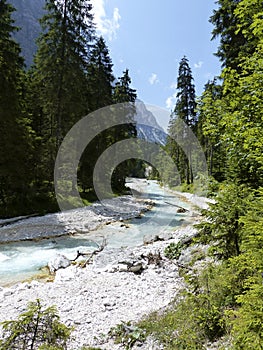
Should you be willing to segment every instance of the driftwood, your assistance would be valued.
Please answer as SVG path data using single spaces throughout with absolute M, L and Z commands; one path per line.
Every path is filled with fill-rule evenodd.
M 165 201 L 165 203 L 178 208 L 179 209 L 183 211 L 181 212 L 189 212 L 189 210 L 185 208 L 178 205 L 176 205 L 172 203 Z
M 83 268 L 85 268 L 89 263 L 94 256 L 103 251 L 107 244 L 105 237 L 103 237 L 103 240 L 101 244 L 99 244 L 96 242 L 95 242 L 98 247 L 99 248 L 95 249 L 92 253 L 82 253 L 78 251 L 77 250 L 77 255 L 75 259 L 74 259 L 70 261 L 75 261 L 81 256 L 87 256 L 88 254 L 88 258 L 85 261 L 81 266 Z
M 84 256 L 83 257 L 92 254 L 90 253 L 83 253 L 78 250 L 77 251 L 77 255 L 74 259 L 70 259 L 71 262 L 75 262 L 80 256 Z

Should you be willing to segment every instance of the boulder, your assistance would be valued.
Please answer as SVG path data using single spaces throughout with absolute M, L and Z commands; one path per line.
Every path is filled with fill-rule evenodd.
M 59 254 L 57 254 L 50 262 L 49 260 L 48 267 L 49 269 L 52 274 L 56 272 L 57 270 L 62 268 L 66 268 L 71 265 L 71 263 L 69 259 L 63 255 Z

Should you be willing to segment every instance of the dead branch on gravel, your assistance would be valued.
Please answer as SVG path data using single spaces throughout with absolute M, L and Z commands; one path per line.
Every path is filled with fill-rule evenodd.
M 81 264 L 81 267 L 84 268 L 88 265 L 94 256 L 103 251 L 107 244 L 106 238 L 104 237 L 103 236 L 103 240 L 101 244 L 99 244 L 96 242 L 94 243 L 96 243 L 98 247 L 97 249 L 93 251 L 83 264 Z
M 81 252 L 78 250 L 77 249 L 77 254 L 75 258 L 70 260 L 71 262 L 75 262 L 78 258 L 82 256 L 83 257 L 88 257 L 85 261 L 85 262 L 81 264 L 81 268 L 82 266 L 83 268 L 87 266 L 93 257 L 94 256 L 102 251 L 106 247 L 107 243 L 106 239 L 107 238 L 103 237 L 103 240 L 101 244 L 98 243 L 94 241 L 92 242 L 95 243 L 97 245 L 97 249 L 96 249 L 92 252 Z

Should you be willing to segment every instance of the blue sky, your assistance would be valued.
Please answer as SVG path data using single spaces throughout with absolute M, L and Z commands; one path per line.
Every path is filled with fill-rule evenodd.
M 176 83 L 178 72 L 178 65 L 181 58 L 186 55 L 192 70 L 197 95 L 201 95 L 205 83 L 220 73 L 220 62 L 213 54 L 217 49 L 218 41 L 211 41 L 211 32 L 213 28 L 208 20 L 216 6 L 213 0 L 162 0 L 92 0 L 93 7 L 98 33 L 103 35 L 108 45 L 113 62 L 115 75 L 120 76 L 125 68 L 129 69 L 133 87 L 137 90 L 138 98 L 149 104 L 158 106 L 170 112 L 175 105 Z

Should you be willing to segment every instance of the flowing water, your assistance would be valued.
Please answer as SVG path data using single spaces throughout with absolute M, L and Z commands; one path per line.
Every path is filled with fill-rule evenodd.
M 43 239 L 36 241 L 23 241 L 12 243 L 0 244 L 0 285 L 5 285 L 27 279 L 35 275 L 58 253 L 62 254 L 70 259 L 74 259 L 78 249 L 81 253 L 93 250 L 96 246 L 95 242 L 100 242 L 102 237 L 106 237 L 108 246 L 114 248 L 139 245 L 143 243 L 143 238 L 146 236 L 172 232 L 178 226 L 187 222 L 187 214 L 177 214 L 176 204 L 189 209 L 189 204 L 181 201 L 177 196 L 162 188 L 154 181 L 141 181 L 140 197 L 145 198 L 149 198 L 155 202 L 153 209 L 147 212 L 140 218 L 135 218 L 124 223 L 116 222 L 109 225 L 105 225 L 99 229 L 88 234 L 80 234 L 72 236 L 53 237 L 48 239 Z M 35 224 L 31 227 L 28 223 L 25 228 L 29 233 L 32 229 L 35 232 L 43 230 L 43 222 L 46 223 L 45 217 L 41 217 L 44 219 L 39 218 L 39 226 Z M 62 223 L 52 222 L 48 221 L 49 230 L 53 231 L 63 227 Z M 26 221 L 22 220 L 14 226 L 17 228 L 22 225 L 24 230 Z M 8 230 L 12 231 L 12 225 L 8 225 Z M 6 228 L 0 228 L 0 236 L 4 229 Z

